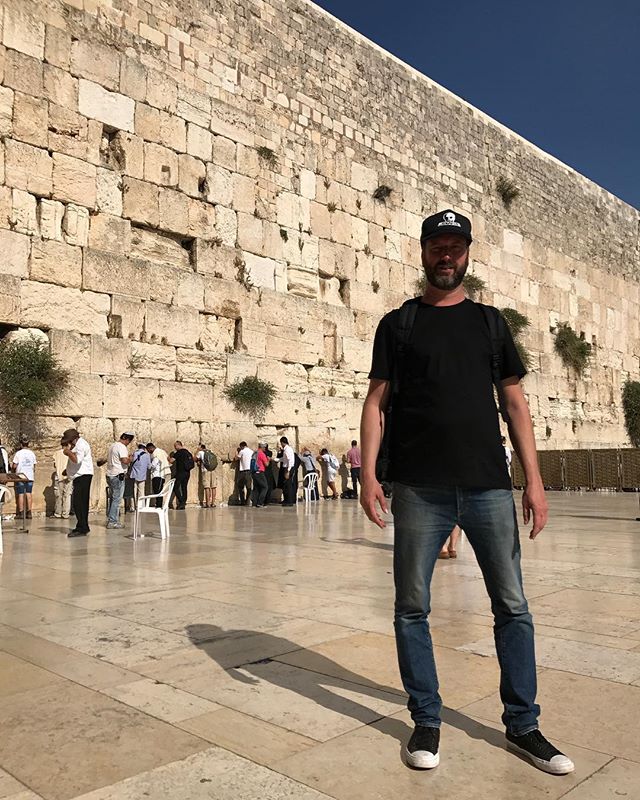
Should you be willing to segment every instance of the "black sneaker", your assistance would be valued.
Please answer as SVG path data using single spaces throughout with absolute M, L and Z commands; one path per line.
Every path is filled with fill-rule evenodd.
M 439 763 L 439 751 L 440 729 L 438 728 L 424 726 L 417 724 L 405 750 L 405 755 L 407 763 L 412 767 L 420 769 L 431 769 L 437 767 Z
M 507 748 L 528 757 L 536 767 L 545 772 L 557 775 L 563 775 L 573 772 L 575 767 L 573 762 L 556 748 L 536 729 L 518 737 L 506 732 Z
M 72 538 L 84 536 L 87 536 L 87 532 L 83 532 L 75 530 L 72 531 L 67 534 L 67 538 Z

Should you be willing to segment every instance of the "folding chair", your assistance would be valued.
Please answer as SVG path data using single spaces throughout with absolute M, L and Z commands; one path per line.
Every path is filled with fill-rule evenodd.
M 138 498 L 138 502 L 135 511 L 134 528 L 133 539 L 139 538 L 140 518 L 140 514 L 155 514 L 159 517 L 160 530 L 162 539 L 169 537 L 170 531 L 168 517 L 168 508 L 175 481 L 175 479 L 171 479 L 163 488 L 161 493 L 142 496 Z M 162 497 L 162 504 L 159 509 L 155 505 L 151 505 L 151 501 Z

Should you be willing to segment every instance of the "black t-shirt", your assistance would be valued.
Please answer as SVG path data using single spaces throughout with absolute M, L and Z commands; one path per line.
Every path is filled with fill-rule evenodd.
M 399 396 L 394 400 L 391 437 L 391 467 L 394 480 L 410 485 L 425 486 L 456 486 L 468 488 L 510 488 L 511 484 L 506 464 L 493 389 L 491 369 L 492 346 L 489 330 L 482 310 L 478 304 L 467 299 L 453 306 L 435 306 L 419 303 L 406 355 Z M 399 312 L 396 308 L 382 319 L 376 332 L 370 379 L 392 380 L 392 363 L 396 357 L 395 334 Z M 506 324 L 506 333 L 502 355 L 502 379 L 527 374 Z
M 180 448 L 171 455 L 175 460 L 175 471 L 176 475 L 188 475 L 193 466 L 193 458 L 190 452 L 185 448 Z

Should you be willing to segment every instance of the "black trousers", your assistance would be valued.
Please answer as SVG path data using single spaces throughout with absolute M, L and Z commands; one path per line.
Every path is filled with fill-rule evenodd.
M 72 500 L 73 507 L 76 518 L 76 530 L 82 533 L 88 533 L 90 530 L 88 521 L 90 494 L 90 489 L 93 475 L 82 475 L 73 479 Z
M 289 478 L 284 480 L 283 489 L 283 504 L 295 504 L 297 500 L 298 477 L 296 471 L 291 471 Z
M 175 478 L 174 491 L 178 508 L 184 508 L 187 502 L 188 488 L 188 484 L 190 476 L 190 473 L 185 473 L 183 474 L 176 474 Z
M 358 496 L 358 483 L 360 483 L 360 477 L 361 467 L 352 467 L 351 470 L 352 485 L 355 493 L 356 499 Z
M 253 473 L 253 488 L 251 496 L 252 506 L 261 506 L 265 504 L 268 488 L 267 479 L 265 473 Z
M 164 485 L 165 479 L 162 477 L 152 477 L 152 493 L 157 494 L 161 492 Z M 155 501 L 155 508 L 161 508 L 162 504 L 162 498 L 157 498 Z

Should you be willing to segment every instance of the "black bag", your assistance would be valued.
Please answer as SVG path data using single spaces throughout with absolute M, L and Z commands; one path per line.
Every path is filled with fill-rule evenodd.
M 405 356 L 421 298 L 414 298 L 407 301 L 400 307 L 396 332 L 396 356 L 393 363 L 389 400 L 384 416 L 384 429 L 380 447 L 376 462 L 376 478 L 381 484 L 392 482 L 390 445 L 393 422 L 393 406 L 399 395 Z M 505 424 L 509 425 L 510 421 L 507 410 L 501 374 L 501 363 L 506 323 L 499 311 L 494 307 L 478 303 L 482 310 L 488 327 L 492 346 L 491 374 L 493 383 L 497 393 L 499 410 Z

